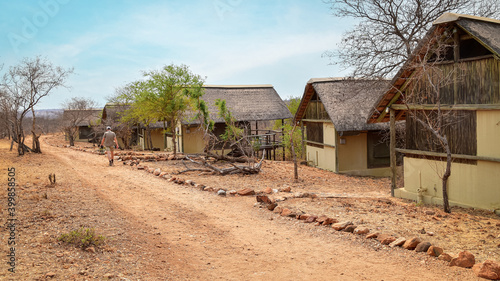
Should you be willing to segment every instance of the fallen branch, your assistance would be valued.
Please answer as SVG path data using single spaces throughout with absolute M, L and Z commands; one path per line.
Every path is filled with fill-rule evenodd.
M 241 163 L 255 163 L 255 159 L 246 156 L 234 157 L 229 156 L 225 155 L 222 155 L 216 154 L 212 152 L 208 152 L 207 151 L 206 156 L 209 157 L 216 159 L 218 161 L 227 161 L 232 163 L 236 162 Z
M 208 162 L 204 158 L 200 158 L 200 161 L 196 161 L 192 159 L 188 156 L 185 157 L 194 164 L 205 167 L 206 168 L 192 168 L 188 167 L 184 161 L 182 162 L 186 168 L 185 170 L 178 172 L 179 174 L 191 171 L 211 172 L 215 173 L 219 175 L 238 174 L 238 173 L 245 174 L 258 174 L 261 168 L 265 153 L 263 153 L 262 159 L 257 164 L 250 166 L 235 165 L 234 163 L 229 163 L 233 167 L 223 168 L 218 168 Z

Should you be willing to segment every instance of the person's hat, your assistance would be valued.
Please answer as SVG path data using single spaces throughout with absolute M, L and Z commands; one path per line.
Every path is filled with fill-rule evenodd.
M 111 127 L 109 126 L 108 125 L 106 129 L 108 130 L 111 130 Z

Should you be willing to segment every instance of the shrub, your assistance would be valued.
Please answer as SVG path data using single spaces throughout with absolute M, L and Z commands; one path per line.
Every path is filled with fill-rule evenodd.
M 70 233 L 62 234 L 58 240 L 67 243 L 72 244 L 78 247 L 82 248 L 86 248 L 92 246 L 96 246 L 96 247 L 101 245 L 105 242 L 106 238 L 101 235 L 96 235 L 94 228 L 87 228 L 81 227 L 80 229 L 71 231 Z

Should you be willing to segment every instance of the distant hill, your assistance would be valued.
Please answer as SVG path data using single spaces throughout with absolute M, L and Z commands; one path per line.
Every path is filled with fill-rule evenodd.
M 51 119 L 54 119 L 59 117 L 63 114 L 64 110 L 62 109 L 38 109 L 40 110 L 35 110 L 35 114 L 37 118 L 39 117 L 43 117 Z M 31 111 L 26 114 L 26 118 L 31 118 L 32 116 L 32 115 Z

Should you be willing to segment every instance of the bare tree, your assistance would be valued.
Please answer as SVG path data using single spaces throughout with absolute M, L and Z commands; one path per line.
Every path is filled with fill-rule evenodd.
M 0 138 L 3 138 L 8 137 L 9 141 L 11 138 L 11 129 L 9 115 L 9 107 L 6 100 L 7 96 L 5 93 L 0 91 Z
M 108 115 L 102 127 L 95 127 L 100 135 L 104 133 L 105 129 L 104 125 L 112 127 L 117 136 L 117 138 L 121 140 L 125 149 L 129 149 L 134 140 L 132 139 L 134 127 L 138 128 L 140 123 L 145 116 L 136 113 L 133 109 L 134 90 L 134 83 L 130 83 L 124 86 L 116 88 L 114 94 L 107 97 L 107 101 L 114 105 L 107 109 Z M 150 122 L 145 121 L 146 129 L 145 144 L 147 148 L 153 148 L 149 127 Z
M 59 87 L 65 87 L 65 82 L 68 76 L 73 72 L 73 68 L 67 69 L 54 66 L 45 59 L 38 56 L 32 59 L 28 58 L 23 59 L 17 66 L 11 67 L 8 72 L 4 75 L 2 83 L 3 90 L 7 93 L 9 102 L 16 112 L 12 118 L 14 123 L 16 139 L 19 155 L 23 155 L 25 150 L 24 139 L 24 132 L 22 126 L 22 121 L 28 112 L 32 111 L 32 119 L 33 151 L 41 154 L 39 139 L 40 135 L 36 134 L 36 119 L 34 107 L 38 104 L 41 99 L 49 95 L 51 91 Z
M 11 87 L 10 92 L 5 91 L 5 86 L 4 89 L 4 94 L 1 98 L 1 103 L 3 112 L 4 112 L 8 129 L 11 135 L 11 143 L 10 150 L 12 150 L 14 143 L 17 143 L 17 147 L 18 155 L 24 155 L 25 151 L 31 151 L 31 148 L 27 147 L 24 143 L 25 138 L 23 126 L 23 120 L 26 115 L 29 111 L 26 99 L 21 95 L 15 94 L 19 90 L 15 84 Z
M 185 157 L 192 163 L 205 168 L 193 168 L 189 167 L 184 163 L 186 169 L 178 173 L 183 173 L 191 171 L 198 171 L 211 172 L 220 175 L 235 174 L 239 173 L 246 174 L 256 174 L 260 172 L 261 167 L 265 154 L 265 150 L 262 154 L 262 158 L 257 162 L 255 153 L 256 149 L 256 144 L 249 134 L 249 124 L 245 122 L 237 122 L 226 105 L 226 101 L 217 99 L 214 104 L 219 108 L 218 116 L 224 120 L 225 128 L 223 134 L 218 134 L 213 131 L 214 127 L 214 122 L 208 118 L 209 112 L 205 105 L 198 103 L 197 107 L 199 111 L 198 118 L 202 125 L 200 129 L 204 131 L 204 137 L 206 141 L 205 153 L 197 162 L 188 156 Z M 212 159 L 216 162 L 221 160 L 229 163 L 230 167 L 223 168 L 215 166 L 209 159 Z M 223 151 L 228 148 L 232 150 L 227 154 Z M 235 162 L 246 163 L 246 165 L 236 165 Z
M 450 110 L 443 110 L 442 106 L 445 93 L 457 83 L 465 77 L 464 70 L 459 63 L 452 67 L 447 66 L 444 62 L 453 61 L 453 56 L 449 57 L 458 44 L 454 39 L 452 30 L 448 32 L 429 34 L 418 53 L 405 65 L 405 69 L 412 71 L 407 88 L 401 93 L 401 100 L 406 107 L 408 120 L 412 125 L 407 124 L 407 128 L 413 128 L 417 133 L 407 132 L 407 144 L 416 145 L 418 149 L 439 152 L 443 151 L 446 155 L 446 166 L 443 173 L 439 175 L 442 181 L 443 207 L 445 212 L 451 212 L 448 197 L 448 180 L 451 174 L 452 154 L 452 147 L 449 140 L 453 132 L 452 128 L 460 125 L 464 118 L 459 112 Z M 431 105 L 426 107 L 421 105 Z
M 87 98 L 74 97 L 69 100 L 65 101 L 63 105 L 64 110 L 63 117 L 64 115 L 62 126 L 63 130 L 67 136 L 70 144 L 70 146 L 74 146 L 74 142 L 76 137 L 79 132 L 79 126 L 83 125 L 87 125 L 89 126 L 98 124 L 92 124 L 92 121 L 96 118 L 94 109 L 96 108 L 97 104 L 94 100 Z
M 332 58 L 332 62 L 352 71 L 352 77 L 373 77 L 377 78 L 392 77 L 408 59 L 433 22 L 441 15 L 448 12 L 455 12 L 487 17 L 500 17 L 500 1 L 496 0 L 382 0 L 329 0 L 324 2 L 330 5 L 333 15 L 345 18 L 351 18 L 359 22 L 354 28 L 344 33 L 337 50 L 324 52 L 324 56 Z

